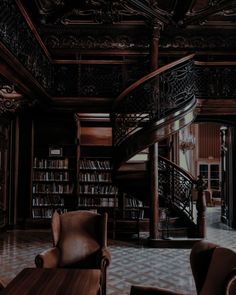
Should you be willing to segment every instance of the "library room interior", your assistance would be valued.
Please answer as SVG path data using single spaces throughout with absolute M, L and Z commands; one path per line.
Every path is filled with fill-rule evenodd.
M 236 295 L 236 0 L 124 0 L 120 1 L 96 0 L 31 0 L 0 0 L 0 294 L 17 295 L 188 295 Z

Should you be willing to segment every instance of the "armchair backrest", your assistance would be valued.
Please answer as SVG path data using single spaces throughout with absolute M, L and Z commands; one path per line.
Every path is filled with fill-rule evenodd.
M 197 290 L 197 294 L 204 295 L 215 294 L 213 295 L 232 294 L 234 293 L 227 293 L 225 289 L 235 290 L 235 281 L 232 280 L 232 274 L 235 274 L 236 262 L 236 253 L 228 248 L 221 247 L 215 244 L 206 241 L 202 241 L 195 244 L 191 251 L 190 260 L 193 274 Z M 234 280 L 236 278 L 234 275 Z
M 207 274 L 209 265 L 214 251 L 217 246 L 216 244 L 210 243 L 206 241 L 200 241 L 195 244 L 192 249 L 190 255 L 190 262 L 193 275 L 194 278 L 197 291 L 197 294 L 199 294 L 203 286 L 206 279 Z
M 72 265 L 79 262 L 88 264 L 88 261 L 92 261 L 91 257 L 96 255 L 96 254 L 100 248 L 107 246 L 107 214 L 101 215 L 93 212 L 87 211 L 72 211 L 59 215 L 56 211 L 53 215 L 52 220 L 52 229 L 53 241 L 54 247 L 58 247 L 60 251 L 60 266 Z
M 208 271 L 206 279 L 202 289 L 200 293 L 200 295 L 207 295 L 211 294 L 218 295 L 225 294 L 226 284 L 227 278 L 228 276 L 233 270 L 236 266 L 236 253 L 233 251 L 229 249 L 221 247 L 217 247 L 214 251 Z

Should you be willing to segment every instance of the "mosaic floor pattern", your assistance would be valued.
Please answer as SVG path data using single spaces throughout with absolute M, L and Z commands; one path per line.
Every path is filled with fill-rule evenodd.
M 195 295 L 196 293 L 189 262 L 190 249 L 168 249 L 146 248 L 141 245 L 135 245 L 127 242 L 109 241 L 109 246 L 112 258 L 112 262 L 108 270 L 108 275 L 107 280 L 108 284 L 107 295 L 129 295 L 131 284 L 140 284 L 163 287 L 176 291 L 180 291 L 184 294 L 188 294 Z M 15 230 L 0 233 L 0 276 L 6 280 L 11 279 L 24 268 L 29 267 L 34 267 L 34 257 L 40 252 L 51 246 L 51 236 L 49 231 L 41 230 L 34 231 L 30 230 L 21 231 Z M 220 208 L 208 208 L 207 217 L 207 239 L 230 248 L 236 251 L 236 231 L 231 229 L 220 223 L 219 219 L 220 213 Z

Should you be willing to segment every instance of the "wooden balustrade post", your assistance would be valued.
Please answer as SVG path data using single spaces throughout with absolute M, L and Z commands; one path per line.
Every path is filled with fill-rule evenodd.
M 203 193 L 204 189 L 205 189 L 204 184 L 204 180 L 203 182 L 202 176 L 198 176 L 198 180 L 196 182 L 196 188 L 198 193 L 197 196 L 196 208 L 197 210 L 197 233 L 199 238 L 204 238 L 206 235 L 206 216 L 205 218 L 206 204 L 205 197 Z

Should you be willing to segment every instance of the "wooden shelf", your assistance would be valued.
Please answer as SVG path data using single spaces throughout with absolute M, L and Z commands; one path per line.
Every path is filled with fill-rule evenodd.
M 56 183 L 67 183 L 71 181 L 67 180 L 47 180 L 33 179 L 33 182 L 48 183 L 48 182 L 51 183 L 55 182 Z

